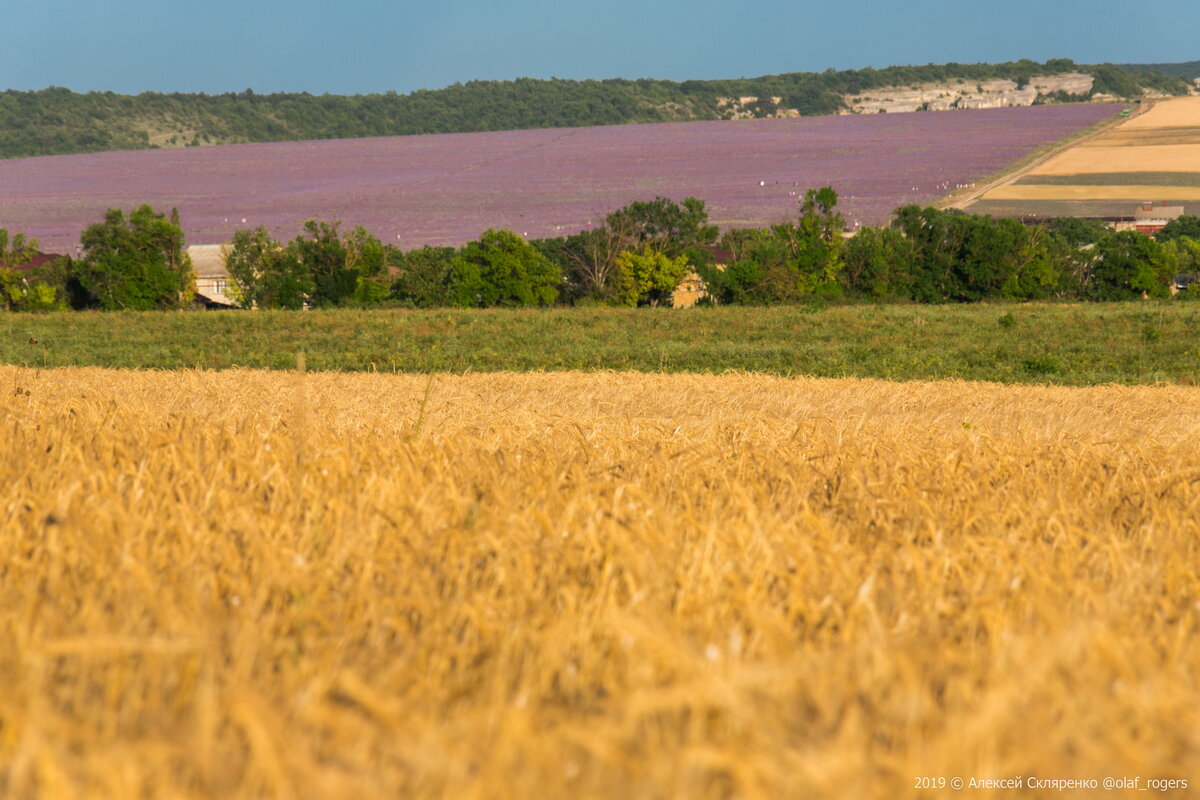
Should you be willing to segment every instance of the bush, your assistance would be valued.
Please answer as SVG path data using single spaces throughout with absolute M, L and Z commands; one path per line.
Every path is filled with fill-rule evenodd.
M 673 294 L 687 272 L 688 266 L 688 256 L 681 256 L 673 259 L 647 245 L 640 253 L 625 250 L 616 257 L 616 287 L 615 305 L 644 306 L 671 305 Z

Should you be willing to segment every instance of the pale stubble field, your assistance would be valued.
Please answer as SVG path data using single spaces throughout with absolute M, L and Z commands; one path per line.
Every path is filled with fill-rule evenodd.
M 583 373 L 414 376 L 0 367 L 3 497 L 0 543 L 0 795 L 15 797 L 892 797 L 910 794 L 921 776 L 1084 778 L 1130 775 L 1200 780 L 1200 400 L 1195 387 L 1069 388 L 698 375 Z

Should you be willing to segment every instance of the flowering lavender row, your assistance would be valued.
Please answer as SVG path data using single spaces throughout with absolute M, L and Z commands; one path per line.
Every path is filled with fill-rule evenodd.
M 178 207 L 189 244 L 224 242 L 239 228 L 264 225 L 278 237 L 293 237 L 307 218 L 342 219 L 406 249 L 426 244 L 462 244 L 489 227 L 508 228 L 529 237 L 562 235 L 602 224 L 606 213 L 636 199 L 695 196 L 707 201 L 712 220 L 724 228 L 771 224 L 794 216 L 805 188 L 832 185 L 850 224 L 881 224 L 900 204 L 931 202 L 959 185 L 972 183 L 1033 150 L 1117 113 L 1114 105 L 1062 105 L 930 113 L 678 123 L 242 145 L 45 157 L 0 161 L 0 227 L 37 236 L 47 251 L 74 252 L 81 231 L 111 207 L 127 209 L 146 202 L 162 210 Z

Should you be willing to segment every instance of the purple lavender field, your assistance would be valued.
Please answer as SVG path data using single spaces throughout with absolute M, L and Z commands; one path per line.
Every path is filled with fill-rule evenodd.
M 850 224 L 880 224 L 899 205 L 931 202 L 959 184 L 972 183 L 1041 146 L 1116 114 L 1119 105 L 1065 105 L 908 114 L 677 123 L 241 145 L 0 160 L 0 227 L 38 237 L 45 251 L 75 252 L 80 232 L 112 206 L 126 210 L 145 202 L 161 210 L 179 208 L 189 244 L 224 242 L 239 228 L 266 225 L 277 237 L 292 238 L 307 218 L 340 219 L 347 226 L 362 225 L 385 241 L 407 249 L 425 244 L 462 244 L 489 227 L 508 228 L 528 237 L 558 236 L 602 224 L 607 213 L 633 200 L 695 196 L 707 201 L 712 221 L 724 228 L 767 225 L 793 217 L 804 189 L 832 185 Z

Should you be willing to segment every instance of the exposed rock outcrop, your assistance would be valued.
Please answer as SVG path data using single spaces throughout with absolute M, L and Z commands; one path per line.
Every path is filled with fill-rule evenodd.
M 959 79 L 952 82 L 922 84 L 908 87 L 884 87 L 853 95 L 847 95 L 844 100 L 848 108 L 843 113 L 859 114 L 908 112 L 922 110 L 945 110 L 957 108 L 994 108 L 1033 105 L 1038 98 L 1051 96 L 1083 99 L 1091 91 L 1094 81 L 1092 76 L 1081 73 L 1061 74 L 1035 77 L 1022 87 L 1012 80 L 998 79 L 976 82 Z
M 769 97 L 744 96 L 740 97 L 724 97 L 718 98 L 717 105 L 722 117 L 726 119 L 785 118 L 794 118 L 800 116 L 798 109 L 787 108 L 782 105 L 783 97 Z

